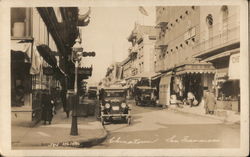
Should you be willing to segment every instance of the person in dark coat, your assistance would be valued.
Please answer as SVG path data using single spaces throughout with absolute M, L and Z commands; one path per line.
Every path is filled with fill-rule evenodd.
M 206 111 L 206 114 L 214 114 L 214 112 L 216 105 L 216 99 L 214 93 L 208 90 L 205 96 L 205 102 L 204 106 Z
M 63 105 L 63 110 L 66 114 L 67 118 L 69 118 L 70 108 L 69 109 L 69 104 L 67 104 L 67 96 L 65 91 L 62 91 L 61 93 L 61 97 Z
M 43 94 L 42 97 L 42 119 L 44 122 L 45 125 L 47 121 L 48 121 L 50 125 L 53 117 L 53 112 L 54 102 L 50 96 L 51 95 L 45 94 Z

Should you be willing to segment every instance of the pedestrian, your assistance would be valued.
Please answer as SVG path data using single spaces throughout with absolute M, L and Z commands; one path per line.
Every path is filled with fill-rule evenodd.
M 67 101 L 67 96 L 65 91 L 62 91 L 61 93 L 61 97 L 63 105 L 63 110 L 66 114 L 67 118 L 69 118 L 70 109 L 69 104 Z
M 188 92 L 187 95 L 187 100 L 188 106 L 189 104 L 191 108 L 194 104 L 193 103 L 195 99 L 195 97 L 193 93 L 192 92 Z
M 42 94 L 42 120 L 44 121 L 44 125 L 46 125 L 47 120 L 48 121 L 50 125 L 53 117 L 53 114 L 54 102 L 53 100 L 49 94 Z
M 213 116 L 216 105 L 216 101 L 214 93 L 208 90 L 205 96 L 204 100 L 205 102 L 204 101 L 204 105 L 206 112 L 206 114 L 212 114 Z

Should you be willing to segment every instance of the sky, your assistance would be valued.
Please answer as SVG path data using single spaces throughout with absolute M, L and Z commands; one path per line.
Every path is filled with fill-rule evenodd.
M 140 24 L 149 25 L 155 26 L 155 7 L 144 7 L 147 12 L 149 16 L 145 16 L 139 12 L 138 7 L 92 7 L 90 15 L 90 22 L 88 26 L 82 28 L 82 45 L 85 51 L 96 51 L 96 57 L 87 57 L 83 59 L 85 66 L 93 65 L 93 69 L 92 76 L 87 81 L 90 83 L 98 82 L 105 77 L 106 71 L 108 66 L 115 62 L 119 62 L 125 59 L 128 55 L 128 49 L 131 45 L 127 39 L 134 27 L 136 22 Z M 85 13 L 88 9 L 86 8 L 81 8 L 80 13 Z

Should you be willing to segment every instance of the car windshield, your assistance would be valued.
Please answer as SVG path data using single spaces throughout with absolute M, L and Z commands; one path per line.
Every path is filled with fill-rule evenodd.
M 125 91 L 105 91 L 105 97 L 124 97 L 125 95 Z

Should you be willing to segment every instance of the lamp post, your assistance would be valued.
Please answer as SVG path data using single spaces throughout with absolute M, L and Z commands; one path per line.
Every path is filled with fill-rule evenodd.
M 76 108 L 79 103 L 78 94 L 77 80 L 78 74 L 78 68 L 79 62 L 81 58 L 80 57 L 81 52 L 82 54 L 83 49 L 80 43 L 80 39 L 78 38 L 77 37 L 75 45 L 72 48 L 72 54 L 71 58 L 72 60 L 75 64 L 75 72 L 74 89 L 74 98 L 75 102 L 73 104 L 72 118 L 71 129 L 70 135 L 77 136 L 78 134 L 77 119 L 77 115 L 76 111 L 77 109 Z

